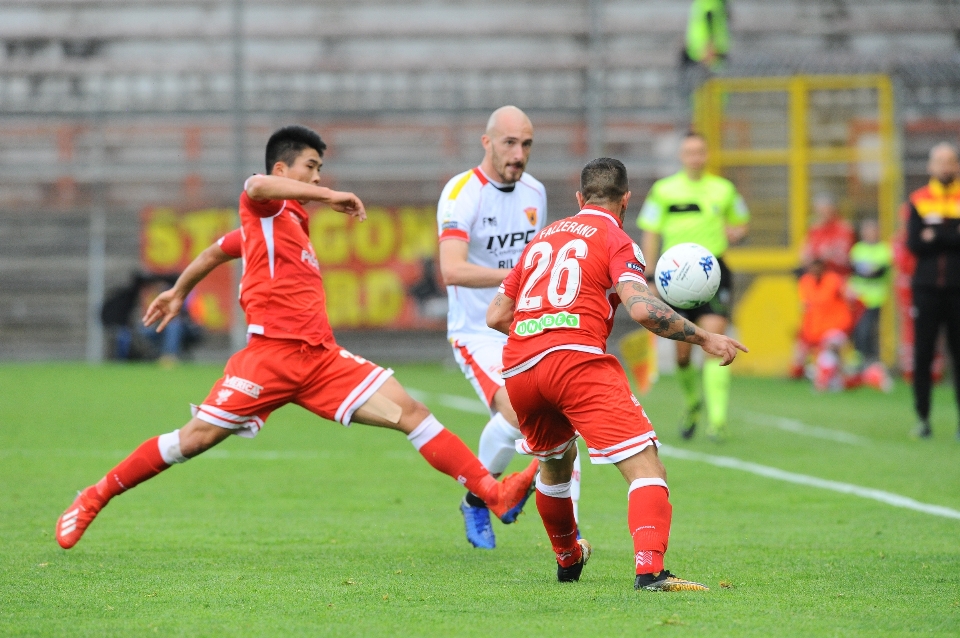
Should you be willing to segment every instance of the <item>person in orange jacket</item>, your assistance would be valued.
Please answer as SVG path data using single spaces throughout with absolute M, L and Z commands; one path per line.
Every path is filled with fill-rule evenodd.
M 841 367 L 840 350 L 845 344 L 853 324 L 853 316 L 847 299 L 845 278 L 835 272 L 826 268 L 823 260 L 815 259 L 799 281 L 799 295 L 804 310 L 796 348 L 793 370 L 793 377 L 798 378 L 803 376 L 805 362 L 811 354 L 817 353 L 812 377 L 817 390 L 840 390 L 845 386 Z

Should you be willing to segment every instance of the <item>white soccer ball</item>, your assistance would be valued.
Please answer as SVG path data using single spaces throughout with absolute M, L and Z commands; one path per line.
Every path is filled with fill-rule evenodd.
M 657 263 L 655 277 L 656 286 L 662 299 L 675 308 L 690 309 L 705 303 L 714 297 L 720 285 L 720 268 L 715 256 L 701 245 L 694 243 L 683 243 L 673 246 L 662 254 Z

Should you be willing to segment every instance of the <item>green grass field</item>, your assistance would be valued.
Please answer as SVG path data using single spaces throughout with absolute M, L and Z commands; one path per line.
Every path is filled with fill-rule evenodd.
M 497 525 L 498 550 L 473 550 L 463 538 L 459 485 L 430 469 L 400 434 L 359 426 L 345 430 L 291 405 L 275 413 L 256 440 L 236 439 L 119 497 L 100 515 L 76 549 L 63 552 L 53 539 L 53 523 L 79 489 L 91 483 L 144 439 L 185 423 L 188 402 L 202 399 L 222 368 L 189 365 L 170 372 L 145 366 L 91 368 L 68 364 L 0 366 L 0 536 L 0 635 L 441 635 L 445 636 L 650 635 L 730 636 L 960 634 L 960 520 L 709 463 L 719 455 L 808 476 L 899 494 L 923 503 L 960 510 L 960 444 L 953 438 L 957 416 L 949 390 L 939 387 L 934 400 L 934 440 L 917 442 L 906 435 L 913 424 L 909 389 L 901 385 L 889 396 L 869 391 L 818 397 L 807 384 L 744 378 L 734 379 L 733 439 L 719 446 L 701 438 L 682 443 L 676 433 L 678 391 L 671 378 L 662 379 L 643 401 L 662 441 L 674 450 L 700 452 L 694 459 L 665 454 L 675 514 L 667 567 L 712 586 L 710 593 L 642 594 L 632 590 L 632 547 L 626 524 L 626 485 L 613 467 L 583 466 L 582 528 L 596 551 L 580 583 L 559 585 L 547 539 L 533 505 L 515 526 Z M 449 394 L 476 400 L 459 371 L 432 366 L 397 366 L 397 378 L 424 393 L 440 420 L 475 447 L 484 419 Z

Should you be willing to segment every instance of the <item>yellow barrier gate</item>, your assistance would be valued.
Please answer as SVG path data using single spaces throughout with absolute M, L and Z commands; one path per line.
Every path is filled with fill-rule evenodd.
M 758 374 L 781 374 L 787 370 L 800 317 L 795 280 L 789 272 L 797 267 L 808 224 L 810 202 L 817 193 L 830 192 L 838 203 L 842 216 L 854 222 L 867 218 L 878 218 L 885 240 L 893 233 L 901 183 L 891 83 L 884 75 L 759 77 L 755 78 L 715 78 L 705 83 L 696 94 L 695 124 L 710 146 L 709 170 L 732 180 L 747 202 L 752 212 L 751 233 L 746 246 L 729 250 L 725 258 L 734 271 L 751 275 L 752 280 L 736 308 L 734 321 L 744 341 L 752 347 L 751 355 L 738 360 L 739 371 Z M 881 341 L 884 359 L 892 362 L 895 346 L 894 319 L 891 307 L 883 312 Z

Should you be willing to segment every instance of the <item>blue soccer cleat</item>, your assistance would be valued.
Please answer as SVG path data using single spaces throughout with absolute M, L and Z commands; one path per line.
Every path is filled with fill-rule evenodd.
M 464 518 L 467 541 L 476 548 L 489 549 L 495 549 L 495 537 L 491 522 L 490 511 L 487 507 L 473 506 L 467 503 L 466 498 L 459 505 Z

